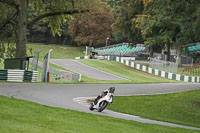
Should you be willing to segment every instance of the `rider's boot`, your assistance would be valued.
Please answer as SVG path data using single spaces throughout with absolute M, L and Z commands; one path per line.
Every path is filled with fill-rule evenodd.
M 96 105 L 98 101 L 97 97 L 94 101 L 94 105 Z

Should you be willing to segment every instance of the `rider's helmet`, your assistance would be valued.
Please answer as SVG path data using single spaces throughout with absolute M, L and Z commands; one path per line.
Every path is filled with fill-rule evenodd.
M 108 89 L 110 93 L 114 93 L 115 89 L 115 87 L 111 87 Z

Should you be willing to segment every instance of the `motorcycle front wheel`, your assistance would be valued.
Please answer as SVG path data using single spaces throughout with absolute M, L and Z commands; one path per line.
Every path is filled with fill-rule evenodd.
M 99 105 L 98 113 L 99 112 L 101 112 L 107 107 L 108 103 L 107 101 L 102 101 Z

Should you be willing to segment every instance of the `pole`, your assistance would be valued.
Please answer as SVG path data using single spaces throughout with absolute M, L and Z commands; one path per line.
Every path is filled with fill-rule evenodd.
M 50 49 L 46 55 L 45 54 L 43 66 L 42 78 L 42 82 L 47 82 L 48 78 L 47 80 L 47 74 L 49 65 L 50 53 L 51 53 L 53 49 Z
M 107 48 L 107 43 L 109 38 L 106 38 L 106 46 Z

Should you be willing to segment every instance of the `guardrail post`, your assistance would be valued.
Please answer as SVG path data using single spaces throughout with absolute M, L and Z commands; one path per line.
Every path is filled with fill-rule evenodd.
M 45 54 L 43 66 L 42 79 L 41 78 L 42 82 L 47 82 L 48 80 L 47 76 L 49 76 L 47 74 L 49 65 L 50 53 L 51 53 L 53 49 L 50 49 L 46 55 Z

